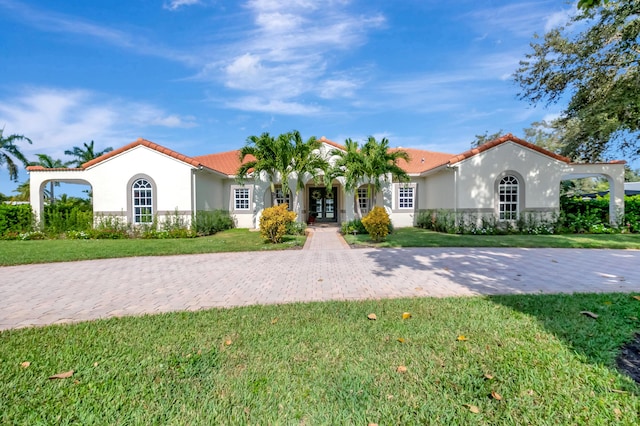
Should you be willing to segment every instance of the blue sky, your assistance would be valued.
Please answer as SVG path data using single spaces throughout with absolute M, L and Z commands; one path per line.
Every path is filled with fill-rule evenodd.
M 533 36 L 565 21 L 576 7 L 563 1 L 390 0 L 132 0 L 88 1 L 0 0 L 2 63 L 0 70 L 0 124 L 6 134 L 21 133 L 33 140 L 33 145 L 21 145 L 22 151 L 32 160 L 37 152 L 66 160 L 64 150 L 94 140 L 97 149 L 122 147 L 140 136 L 190 156 L 241 148 L 248 136 L 268 132 L 275 135 L 297 128 L 304 138 L 323 136 L 340 143 L 346 138 L 361 140 L 370 135 L 389 138 L 391 145 L 454 153 L 468 149 L 476 134 L 501 130 L 520 136 L 532 122 L 555 117 L 563 105 L 534 108 L 517 98 L 519 89 L 510 77 L 527 51 Z M 16 184 L 9 182 L 6 168 L 0 170 L 0 192 L 10 195 Z M 28 179 L 24 171 L 19 180 Z

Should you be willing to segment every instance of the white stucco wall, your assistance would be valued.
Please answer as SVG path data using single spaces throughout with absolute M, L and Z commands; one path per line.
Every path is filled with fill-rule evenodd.
M 228 209 L 228 191 L 225 191 L 225 181 L 229 180 L 206 170 L 195 171 L 196 205 L 196 210 L 207 210 Z
M 496 205 L 496 181 L 506 174 L 511 174 L 522 178 L 524 209 L 559 209 L 559 183 L 565 169 L 565 163 L 512 142 L 507 142 L 496 147 L 480 153 L 455 165 L 457 169 L 458 209 L 494 209 Z
M 418 186 L 419 190 L 419 209 L 455 209 L 455 178 L 454 171 L 449 169 L 444 169 L 436 173 L 427 176 L 421 179 L 421 185 Z

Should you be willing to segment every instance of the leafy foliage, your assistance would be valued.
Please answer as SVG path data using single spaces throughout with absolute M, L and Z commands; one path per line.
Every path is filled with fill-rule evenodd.
M 275 206 L 264 209 L 260 219 L 260 233 L 263 238 L 273 243 L 280 243 L 285 235 L 286 235 L 288 226 L 296 219 L 296 213 L 289 211 L 287 203 Z
M 570 97 L 569 102 L 560 119 L 560 124 L 565 127 L 563 138 L 565 145 L 564 153 L 578 159 L 593 161 L 599 160 L 616 148 L 633 155 L 640 154 L 638 139 L 640 132 L 640 78 L 638 41 L 640 37 L 640 3 L 630 0 L 611 1 L 598 8 L 600 1 L 586 0 L 581 3 L 584 7 L 565 27 L 555 28 L 545 34 L 541 41 L 537 35 L 531 46 L 533 51 L 526 55 L 515 75 L 515 79 L 522 89 L 520 96 L 534 104 L 542 102 L 554 103 L 566 96 Z
M 391 221 L 388 214 L 384 208 L 376 205 L 362 220 L 362 223 L 373 241 L 378 242 L 384 240 L 389 233 L 389 228 Z
M 85 163 L 101 156 L 113 150 L 114 148 L 108 147 L 101 151 L 96 152 L 94 146 L 94 141 L 92 140 L 89 144 L 83 143 L 84 148 L 80 147 L 74 147 L 70 150 L 65 150 L 65 155 L 71 156 L 75 158 L 74 160 L 67 164 L 72 164 L 77 167 L 81 167 Z
M 0 238 L 12 238 L 17 236 L 18 234 L 27 232 L 32 229 L 33 214 L 32 213 L 31 206 L 27 204 L 15 205 L 4 204 L 0 203 Z
M 198 211 L 192 219 L 192 227 L 199 236 L 211 235 L 224 230 L 231 229 L 234 227 L 234 223 L 230 213 L 226 210 L 215 210 L 211 211 Z
M 23 141 L 31 144 L 32 142 L 30 139 L 22 135 L 13 134 L 5 137 L 3 134 L 4 128 L 0 130 L 0 166 L 6 165 L 8 169 L 10 180 L 17 181 L 18 175 L 18 167 L 16 164 L 16 160 L 22 163 L 26 167 L 29 163 L 16 144 L 16 142 Z

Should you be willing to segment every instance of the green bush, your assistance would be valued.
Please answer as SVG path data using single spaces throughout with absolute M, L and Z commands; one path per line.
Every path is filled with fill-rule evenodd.
M 341 232 L 343 235 L 356 233 L 357 234 L 366 234 L 368 233 L 361 219 L 357 218 L 347 222 L 343 222 L 341 226 Z
M 12 205 L 2 203 L 4 204 L 0 204 L 0 237 L 8 239 L 16 239 L 19 234 L 28 232 L 33 229 L 33 215 L 31 207 L 29 204 Z
M 263 238 L 273 243 L 278 243 L 282 242 L 282 238 L 286 235 L 288 226 L 296 220 L 296 213 L 294 212 L 288 211 L 288 205 L 286 203 L 264 209 L 260 219 L 260 233 Z
M 223 230 L 231 229 L 235 226 L 233 220 L 229 212 L 225 210 L 215 210 L 211 211 L 198 211 L 192 219 L 192 228 L 198 236 L 212 235 Z
M 362 219 L 362 223 L 373 241 L 378 242 L 384 240 L 389 233 L 390 226 L 391 222 L 388 214 L 383 207 L 376 206 Z
M 287 225 L 286 234 L 287 235 L 304 235 L 307 227 L 305 223 L 294 221 L 293 221 Z

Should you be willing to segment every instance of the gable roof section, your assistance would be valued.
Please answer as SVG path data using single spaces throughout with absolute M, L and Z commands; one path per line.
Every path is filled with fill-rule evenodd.
M 162 146 L 142 138 L 138 138 L 137 140 L 122 147 L 104 154 L 101 156 L 82 164 L 81 168 L 85 169 L 122 153 L 136 147 L 141 145 L 179 160 L 195 167 L 199 167 L 201 164 L 194 159 Z
M 194 157 L 194 160 L 199 161 L 204 166 L 230 176 L 235 175 L 241 164 L 240 157 L 240 150 L 234 150 L 220 153 L 217 153 Z M 245 158 L 249 161 L 255 160 L 254 156 L 250 155 Z
M 540 153 L 553 158 L 559 161 L 567 163 L 572 162 L 569 158 L 556 154 L 541 147 L 530 143 L 522 139 L 516 137 L 509 133 L 497 139 L 488 142 L 478 147 L 469 150 L 455 156 L 449 160 L 448 164 L 454 164 L 474 156 L 480 153 L 505 143 L 508 142 L 512 142 Z

